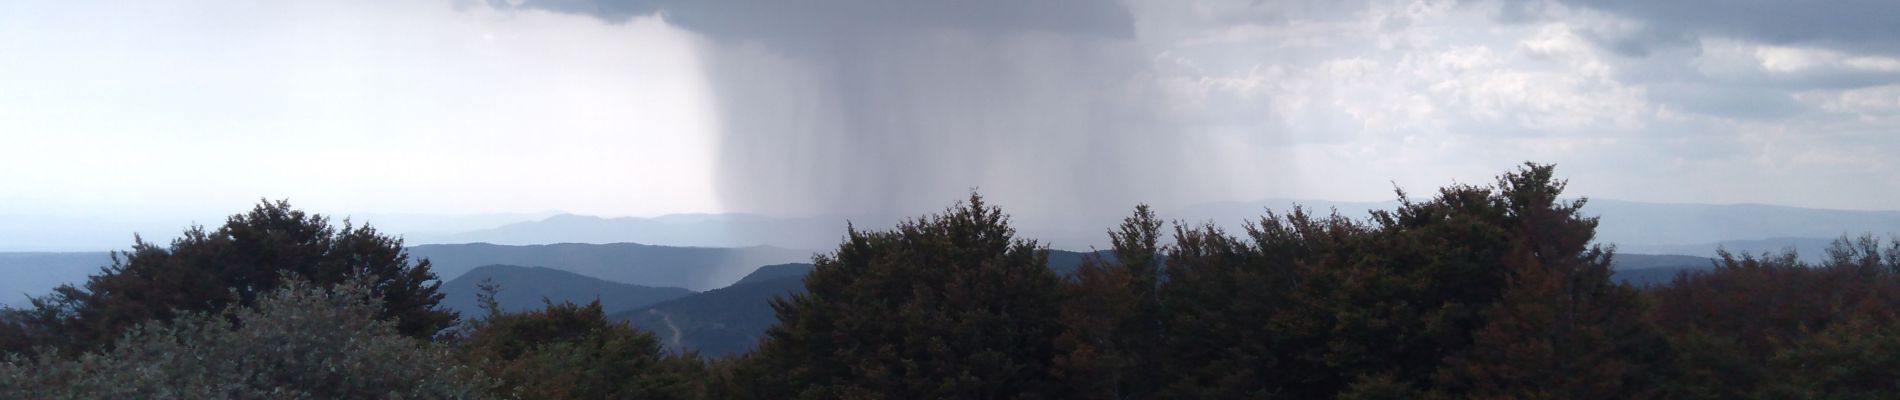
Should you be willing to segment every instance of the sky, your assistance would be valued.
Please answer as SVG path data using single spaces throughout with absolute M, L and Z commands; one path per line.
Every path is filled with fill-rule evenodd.
M 1288 198 L 1369 201 L 1390 199 L 1394 185 L 1422 193 L 1453 182 L 1483 183 L 1525 161 L 1556 163 L 1574 195 L 1655 202 L 1760 203 L 1822 208 L 1895 209 L 1900 197 L 1900 33 L 1900 1 L 1278 1 L 1228 0 L 873 1 L 851 0 L 694 2 L 657 0 L 115 1 L 0 2 L 0 214 L 148 216 L 231 214 L 267 197 L 325 213 L 478 214 L 568 212 L 615 217 L 717 211 L 801 215 L 852 213 L 915 214 L 943 208 L 975 188 L 1020 216 L 1096 216 L 1123 212 L 1138 201 L 1178 207 L 1203 202 Z

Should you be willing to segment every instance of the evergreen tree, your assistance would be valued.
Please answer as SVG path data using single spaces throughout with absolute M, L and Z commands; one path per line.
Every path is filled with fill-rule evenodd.
M 1819 369 L 1817 360 L 1830 360 L 1858 351 L 1866 353 L 1839 359 L 1844 364 L 1878 365 L 1885 349 L 1881 337 L 1893 329 L 1892 309 L 1900 309 L 1900 275 L 1894 274 L 1900 263 L 1900 243 L 1891 242 L 1884 250 L 1873 236 L 1841 237 L 1830 246 L 1827 260 L 1815 266 L 1802 262 L 1792 250 L 1778 254 L 1731 254 L 1723 250 L 1711 271 L 1681 275 L 1669 283 L 1646 293 L 1655 305 L 1647 318 L 1666 333 L 1677 355 L 1670 395 L 1679 398 L 1730 398 L 1759 395 L 1766 398 L 1851 397 L 1832 393 L 1870 393 L 1866 383 L 1844 382 L 1860 379 L 1842 369 L 1797 371 L 1790 365 Z M 1839 385 L 1849 392 L 1837 392 L 1832 386 Z M 1849 335 L 1870 335 L 1851 340 Z
M 1819 331 L 1777 353 L 1769 362 L 1772 377 L 1755 397 L 1767 399 L 1890 399 L 1900 392 L 1900 326 L 1893 323 L 1893 314 L 1856 316 Z
M 902 223 L 892 232 L 863 232 L 853 228 L 835 253 L 815 258 L 815 270 L 804 279 L 808 292 L 773 302 L 780 321 L 737 374 L 751 380 L 743 391 L 751 398 L 784 399 L 961 398 L 1051 398 L 1060 392 L 1051 372 L 1060 303 L 1059 278 L 1047 268 L 1047 253 L 1032 241 L 1017 240 L 1004 215 L 973 193 L 967 202 L 936 215 Z
M 1509 247 L 1509 231 L 1505 229 L 1505 212 L 1493 188 L 1464 185 L 1445 187 L 1430 201 L 1414 202 L 1400 191 L 1401 207 L 1392 211 L 1375 211 L 1363 226 L 1337 221 L 1304 231 L 1337 233 L 1316 234 L 1308 247 L 1316 250 L 1301 261 L 1281 313 L 1273 320 L 1287 366 L 1278 391 L 1286 398 L 1330 398 L 1354 389 L 1358 394 L 1377 387 L 1388 394 L 1397 388 L 1429 389 L 1445 358 L 1470 346 L 1472 332 L 1484 324 L 1483 311 L 1497 301 L 1505 285 L 1505 273 L 1498 263 Z
M 1608 364 L 1602 371 L 1579 366 L 1562 373 L 1595 374 L 1612 382 L 1612 394 L 1643 394 L 1619 390 L 1643 386 L 1657 359 L 1624 351 L 1655 351 L 1661 340 L 1639 319 L 1642 303 L 1633 289 L 1609 283 L 1608 253 L 1590 248 L 1596 221 L 1578 214 L 1583 202 L 1558 202 L 1564 184 L 1553 179 L 1551 166 L 1530 164 L 1489 186 L 1455 185 L 1441 189 L 1430 201 L 1413 202 L 1400 191 L 1401 208 L 1375 212 L 1363 223 L 1335 215 L 1316 219 L 1297 209 L 1284 216 L 1270 214 L 1248 229 L 1249 242 L 1234 238 L 1211 226 L 1178 228 L 1160 293 L 1165 316 L 1164 398 L 1382 398 L 1413 395 L 1485 395 L 1485 390 L 1562 382 L 1521 380 L 1495 372 L 1511 366 L 1534 366 L 1572 356 Z M 1589 344 L 1526 356 L 1492 350 L 1540 340 Z
M 1311 261 L 1304 252 L 1287 250 L 1326 246 L 1318 243 L 1335 237 L 1318 233 L 1332 228 L 1353 229 L 1346 225 L 1322 227 L 1307 218 L 1302 210 L 1285 217 L 1271 214 L 1248 230 L 1253 243 L 1234 237 L 1210 224 L 1192 228 L 1176 226 L 1176 240 L 1166 258 L 1166 280 L 1161 286 L 1164 333 L 1157 368 L 1148 368 L 1144 372 L 1157 375 L 1165 386 L 1159 390 L 1159 398 L 1256 398 L 1284 395 L 1297 386 L 1300 361 L 1292 358 L 1288 349 L 1301 343 L 1285 332 L 1275 320 L 1286 316 L 1301 264 Z
M 1070 397 L 1104 399 L 1144 398 L 1152 394 L 1161 375 L 1151 370 L 1154 362 L 1160 360 L 1161 310 L 1158 296 L 1161 222 L 1146 205 L 1141 205 L 1110 235 L 1114 248 L 1112 261 L 1093 256 L 1086 257 L 1072 278 L 1062 286 L 1065 300 L 1060 316 L 1064 332 L 1055 340 L 1060 352 L 1055 361 L 1058 376 L 1068 387 Z
M 1510 275 L 1508 288 L 1487 314 L 1487 325 L 1476 332 L 1470 352 L 1454 357 L 1440 376 L 1445 390 L 1465 391 L 1476 398 L 1624 399 L 1654 397 L 1658 383 L 1653 370 L 1662 366 L 1666 347 L 1661 337 L 1642 320 L 1643 301 L 1636 289 L 1610 281 L 1611 253 L 1590 245 L 1597 219 L 1579 215 L 1585 201 L 1558 202 L 1565 183 L 1553 179 L 1550 166 L 1532 165 L 1501 178 L 1498 186 L 1512 233 L 1512 250 L 1502 265 Z
M 504 315 L 492 302 L 488 317 L 471 322 L 465 338 L 459 343 L 461 359 L 499 380 L 496 397 L 544 399 L 696 399 L 703 367 L 695 354 L 668 355 L 664 353 L 658 338 L 651 333 L 635 329 L 624 322 L 608 321 L 598 301 L 583 306 L 571 303 L 549 304 L 544 309 Z M 489 285 L 484 300 L 491 299 L 494 286 Z
M 1525 265 L 1514 274 L 1510 288 L 1491 311 L 1489 324 L 1477 333 L 1471 351 L 1452 359 L 1441 375 L 1444 390 L 1463 391 L 1476 398 L 1521 399 L 1628 399 L 1656 397 L 1661 383 L 1658 370 L 1666 365 L 1667 343 L 1641 320 L 1640 297 L 1634 288 L 1607 282 L 1607 262 L 1585 268 L 1602 270 L 1577 272 L 1537 265 L 1526 255 L 1519 259 Z
M 1141 365 L 1130 349 L 1125 347 L 1117 329 L 1122 319 L 1133 317 L 1139 304 L 1130 287 L 1134 286 L 1127 273 L 1094 257 L 1085 258 L 1071 280 L 1062 286 L 1065 299 L 1060 316 L 1063 332 L 1054 340 L 1059 352 L 1053 362 L 1054 374 L 1066 387 L 1068 397 L 1087 399 L 1117 399 L 1135 397 L 1124 384 Z
M 355 279 L 366 279 L 382 307 L 377 317 L 394 321 L 402 334 L 428 339 L 456 321 L 455 313 L 436 307 L 442 297 L 427 260 L 411 261 L 400 239 L 386 236 L 368 226 L 358 227 L 345 222 L 341 229 L 331 226 L 327 218 L 293 209 L 286 201 L 262 202 L 248 213 L 232 216 L 214 232 L 195 226 L 165 248 L 139 239 L 130 251 L 114 254 L 112 265 L 90 277 L 83 287 L 63 286 L 47 297 L 33 299 L 33 310 L 11 314 L 8 323 L 16 338 L 1 351 L 25 351 L 34 346 L 52 346 L 73 354 L 103 347 L 129 327 L 151 320 L 165 321 L 185 312 L 218 312 L 231 305 L 248 306 L 260 295 L 278 287 L 286 276 L 328 287 Z

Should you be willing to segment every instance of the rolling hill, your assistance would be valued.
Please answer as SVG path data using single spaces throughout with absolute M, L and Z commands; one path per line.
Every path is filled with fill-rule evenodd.
M 713 290 L 633 310 L 610 315 L 611 319 L 626 321 L 637 327 L 653 332 L 661 338 L 670 350 L 695 349 L 703 356 L 716 357 L 747 352 L 751 350 L 769 327 L 777 322 L 775 311 L 768 305 L 772 298 L 804 292 L 801 275 L 752 282 Z
M 1616 282 L 1627 283 L 1640 287 L 1647 287 L 1669 282 L 1679 273 L 1708 270 L 1714 267 L 1713 259 L 1706 257 L 1673 255 L 1625 254 L 1614 255 L 1613 262 L 1614 271 L 1611 278 Z
M 536 220 L 516 222 L 488 229 L 442 234 L 416 234 L 405 237 L 412 243 L 490 243 L 512 245 L 525 245 L 559 243 L 610 243 L 629 242 L 671 246 L 738 247 L 753 246 L 778 246 L 796 248 L 827 248 L 836 246 L 844 235 L 847 217 L 831 217 L 780 218 L 746 214 L 678 214 L 647 218 L 643 217 L 608 218 L 584 215 L 560 214 Z M 854 218 L 861 224 L 876 222 L 885 225 L 896 219 L 871 221 L 864 218 Z
M 479 244 L 469 244 L 413 246 L 409 250 L 412 257 L 431 259 L 433 272 L 446 283 L 453 281 L 477 267 L 495 264 L 546 267 L 619 283 L 653 287 L 669 287 L 703 290 L 727 286 L 760 265 L 809 261 L 812 252 L 770 247 L 718 248 L 655 246 L 629 243 L 511 246 Z M 44 296 L 59 285 L 83 283 L 87 277 L 110 263 L 110 252 L 0 252 L 0 305 L 23 306 L 28 296 Z
M 653 287 L 613 282 L 546 267 L 527 267 L 508 265 L 489 265 L 476 268 L 442 285 L 441 292 L 445 295 L 440 305 L 461 313 L 465 319 L 486 314 L 477 301 L 478 285 L 486 278 L 501 286 L 495 300 L 505 312 L 516 312 L 543 307 L 544 300 L 555 303 L 572 302 L 579 304 L 599 300 L 605 312 L 611 313 L 633 309 L 694 294 L 691 290 L 674 287 Z
M 801 278 L 815 267 L 808 263 L 791 263 L 789 264 L 768 265 L 759 268 L 733 284 L 734 286 L 755 283 L 765 282 L 788 277 Z
M 621 283 L 659 287 L 680 287 L 695 290 L 705 290 L 727 286 L 761 265 L 806 261 L 810 259 L 812 252 L 771 247 L 719 248 L 657 246 L 632 243 L 590 244 L 565 243 L 561 244 L 516 246 L 474 243 L 468 244 L 414 246 L 409 249 L 412 256 L 431 259 L 435 273 L 443 279 L 452 280 L 479 266 L 496 264 L 547 267 Z

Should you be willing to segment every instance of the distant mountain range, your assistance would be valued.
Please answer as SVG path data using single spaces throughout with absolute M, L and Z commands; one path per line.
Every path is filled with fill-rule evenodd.
M 881 226 L 893 225 L 897 218 L 884 218 L 870 222 L 868 218 L 826 217 L 780 218 L 746 214 L 679 214 L 648 218 L 632 217 L 609 218 L 568 214 L 559 214 L 536 220 L 516 222 L 492 228 L 445 234 L 408 234 L 405 239 L 413 243 L 488 243 L 512 245 L 563 243 L 639 243 L 667 246 L 728 247 L 769 246 L 812 249 L 835 247 L 845 235 L 848 220 L 863 226 L 871 222 Z
M 1858 235 L 1864 233 L 1883 235 L 1900 234 L 1900 211 L 1868 211 L 1817 209 L 1753 204 L 1720 205 L 1647 203 L 1612 200 L 1591 200 L 1585 208 L 1586 212 L 1602 215 L 1597 237 L 1602 241 L 1617 243 L 1631 252 L 1654 253 L 1647 246 L 1668 246 L 1699 245 L 1794 238 L 1818 238 L 1824 241 L 1843 235 Z
M 1831 240 L 1843 235 L 1854 236 L 1867 233 L 1883 236 L 1900 235 L 1900 211 L 1835 210 L 1752 204 L 1725 205 L 1652 203 L 1591 198 L 1583 209 L 1585 214 L 1601 217 L 1596 239 L 1599 243 L 1615 245 L 1620 252 L 1650 254 L 1676 254 L 1708 257 L 1723 249 L 1738 253 L 1778 252 L 1793 248 L 1807 261 L 1819 261 Z M 1250 202 L 1210 203 L 1182 209 L 1162 217 L 1192 221 L 1212 221 L 1232 231 L 1242 230 L 1244 223 L 1257 221 L 1267 208 L 1284 213 L 1298 203 L 1314 213 L 1324 214 L 1336 210 L 1343 216 L 1363 217 L 1373 210 L 1396 209 L 1398 201 L 1374 202 L 1339 202 L 1274 199 Z
M 760 267 L 752 273 L 747 275 L 732 285 L 734 286 L 765 282 L 785 278 L 801 278 L 815 267 L 808 263 L 791 263 L 787 264 L 769 265 Z
M 1724 205 L 1651 203 L 1592 198 L 1584 213 L 1601 217 L 1597 241 L 1634 253 L 1712 256 L 1717 247 L 1755 252 L 1794 248 L 1807 256 L 1819 256 L 1829 240 L 1842 235 L 1900 233 L 1900 211 L 1835 210 L 1748 204 Z M 856 216 L 781 218 L 740 214 L 692 214 L 645 218 L 605 218 L 575 215 L 558 215 L 486 229 L 443 235 L 409 234 L 410 243 L 451 243 L 484 242 L 501 244 L 592 243 L 630 242 L 677 246 L 739 247 L 758 245 L 805 249 L 831 249 L 841 240 L 847 220 L 860 227 L 883 228 L 905 218 Z M 1282 199 L 1260 201 L 1207 203 L 1160 212 L 1162 219 L 1191 223 L 1212 222 L 1238 234 L 1246 223 L 1257 222 L 1267 209 L 1285 213 L 1298 204 L 1317 214 L 1335 211 L 1347 217 L 1364 218 L 1370 210 L 1394 209 L 1398 202 L 1346 202 Z M 1055 226 L 1019 221 L 1019 233 L 1059 249 L 1076 250 L 1107 247 L 1105 233 L 1121 216 L 1102 216 L 1084 226 Z
M 101 268 L 111 264 L 109 252 L 74 252 L 68 253 L 46 252 L 22 252 L 18 253 L 0 253 L 0 306 L 22 307 L 28 304 L 28 296 L 44 296 L 62 284 L 82 284 L 87 276 L 98 273 Z
M 803 273 L 792 276 L 778 276 L 774 278 L 757 278 L 749 277 L 738 284 L 611 315 L 611 319 L 626 321 L 639 328 L 653 332 L 664 340 L 668 348 L 676 350 L 695 349 L 703 356 L 715 357 L 747 352 L 751 350 L 769 327 L 777 322 L 775 311 L 768 305 L 772 298 L 804 292 Z M 807 263 L 803 269 L 784 269 L 781 271 L 811 271 Z
M 779 217 L 744 214 L 682 214 L 653 217 L 601 217 L 547 212 L 526 214 L 440 215 L 397 214 L 331 215 L 338 221 L 347 218 L 405 238 L 408 245 L 482 243 L 525 245 L 568 243 L 641 243 L 651 245 L 693 247 L 738 247 L 767 246 L 791 249 L 823 250 L 833 248 L 843 238 L 847 222 L 867 229 L 883 229 L 916 215 L 847 215 Z M 1591 199 L 1584 212 L 1602 217 L 1597 239 L 1633 253 L 1711 255 L 1716 247 L 1745 248 L 1752 252 L 1793 247 L 1805 254 L 1819 255 L 1827 240 L 1843 235 L 1900 233 L 1900 211 L 1833 210 L 1752 204 L 1677 204 Z M 193 223 L 215 226 L 223 216 L 184 216 L 176 218 L 76 217 L 0 213 L 0 251 L 101 251 L 128 248 L 135 233 L 162 244 Z M 1257 221 L 1267 209 L 1285 212 L 1298 203 L 1319 214 L 1335 210 L 1348 217 L 1363 218 L 1371 210 L 1396 208 L 1397 201 L 1358 202 L 1282 199 L 1252 201 L 1204 203 L 1158 211 L 1163 220 L 1197 223 L 1211 221 L 1237 233 L 1245 223 Z M 1019 215 L 1015 220 L 1020 234 L 1056 248 L 1076 251 L 1106 247 L 1106 232 L 1122 215 L 1072 217 L 1063 223 L 1033 215 Z
M 72 216 L 6 213 L 0 211 L 0 252 L 93 252 L 130 248 L 135 234 L 152 243 L 168 243 L 194 224 L 213 227 L 223 223 L 228 215 L 224 213 L 199 213 L 161 217 L 107 216 Z M 375 226 L 379 231 L 414 237 L 442 236 L 451 233 L 487 229 L 515 222 L 540 220 L 558 214 L 553 212 L 534 213 L 441 215 L 409 214 L 389 214 L 329 215 L 336 224 L 348 218 L 353 224 Z M 228 212 L 241 212 L 245 209 L 233 209 Z M 411 244 L 440 242 L 411 242 Z
M 809 261 L 814 252 L 771 247 L 722 248 L 657 246 L 632 243 L 586 244 L 571 243 L 517 246 L 475 243 L 467 244 L 413 246 L 409 249 L 411 256 L 430 260 L 437 275 L 443 279 L 452 280 L 479 266 L 498 264 L 553 268 L 616 282 L 659 287 L 679 287 L 699 291 L 728 286 L 761 265 Z
M 1838 236 L 1825 238 L 1815 237 L 1783 237 L 1754 240 L 1733 240 L 1705 243 L 1682 245 L 1621 245 L 1618 250 L 1649 253 L 1688 254 L 1715 256 L 1719 250 L 1725 250 L 1735 255 L 1772 253 L 1777 254 L 1787 250 L 1795 250 L 1799 259 L 1810 262 L 1818 262 L 1826 259 L 1826 250 Z
M 1666 283 L 1682 273 L 1712 269 L 1715 265 L 1713 259 L 1706 257 L 1671 255 L 1624 254 L 1614 254 L 1612 261 L 1612 279 L 1618 282 L 1627 283 L 1640 287 L 1645 287 Z
M 412 257 L 429 259 L 437 276 L 447 284 L 479 267 L 498 264 L 531 267 L 543 267 L 580 274 L 614 283 L 699 291 L 728 286 L 762 265 L 809 261 L 814 251 L 769 247 L 721 248 L 656 246 L 631 243 L 595 244 L 565 244 L 512 246 L 478 243 L 468 244 L 413 246 L 409 250 Z M 0 252 L 0 305 L 21 306 L 27 304 L 27 296 L 43 296 L 61 284 L 78 284 L 110 263 L 110 251 L 61 253 L 43 252 Z
M 442 284 L 440 290 L 444 297 L 441 303 L 444 307 L 460 312 L 464 318 L 475 318 L 486 314 L 477 300 L 479 285 L 485 280 L 491 280 L 501 289 L 496 295 L 497 304 L 504 312 L 515 312 L 542 308 L 545 302 L 555 303 L 568 302 L 582 304 L 598 300 L 604 310 L 617 311 L 633 309 L 695 294 L 692 290 L 675 287 L 655 287 L 614 282 L 553 268 L 504 265 L 490 265 L 475 268 Z

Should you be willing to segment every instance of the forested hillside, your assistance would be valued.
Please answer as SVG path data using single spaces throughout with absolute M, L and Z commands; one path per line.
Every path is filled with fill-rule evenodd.
M 464 316 L 479 315 L 483 311 L 478 301 L 484 282 L 495 285 L 501 290 L 493 295 L 497 305 L 505 312 L 518 312 L 545 307 L 545 303 L 583 303 L 598 301 L 608 313 L 624 311 L 695 294 L 692 290 L 674 287 L 654 287 L 612 282 L 551 268 L 502 265 L 490 265 L 476 268 L 442 284 L 441 291 L 444 295 L 441 305 Z
M 1813 263 L 1790 254 L 1723 254 L 1716 259 L 1628 256 L 1629 271 L 1688 271 L 1636 280 L 1612 277 L 1621 255 L 1594 242 L 1597 219 L 1579 213 L 1587 200 L 1565 200 L 1554 167 L 1531 163 L 1484 185 L 1451 185 L 1363 218 L 1292 210 L 1267 212 L 1241 232 L 1211 224 L 1171 224 L 1144 205 L 1107 232 L 1113 247 L 1094 253 L 1056 252 L 1018 235 L 1003 211 L 976 194 L 944 211 L 885 229 L 854 229 L 811 264 L 766 267 L 746 282 L 611 315 L 602 302 L 555 302 L 521 310 L 504 304 L 514 281 L 519 294 L 626 289 L 600 280 L 542 269 L 495 267 L 497 272 L 530 272 L 572 281 L 547 288 L 504 273 L 476 286 L 473 309 L 454 312 L 447 305 L 433 262 L 370 227 L 337 225 L 282 202 L 266 202 L 220 226 L 188 229 L 178 242 L 139 244 L 83 285 L 62 287 L 28 307 L 0 311 L 0 398 L 357 397 L 399 395 L 406 398 L 1887 398 L 1900 390 L 1900 239 L 1843 236 Z
M 670 349 L 697 351 L 701 356 L 722 357 L 751 351 L 769 327 L 777 322 L 771 303 L 774 299 L 804 292 L 802 277 L 782 277 L 774 279 L 738 284 L 648 306 L 609 315 L 610 319 L 629 322 L 634 326 L 658 334 Z

